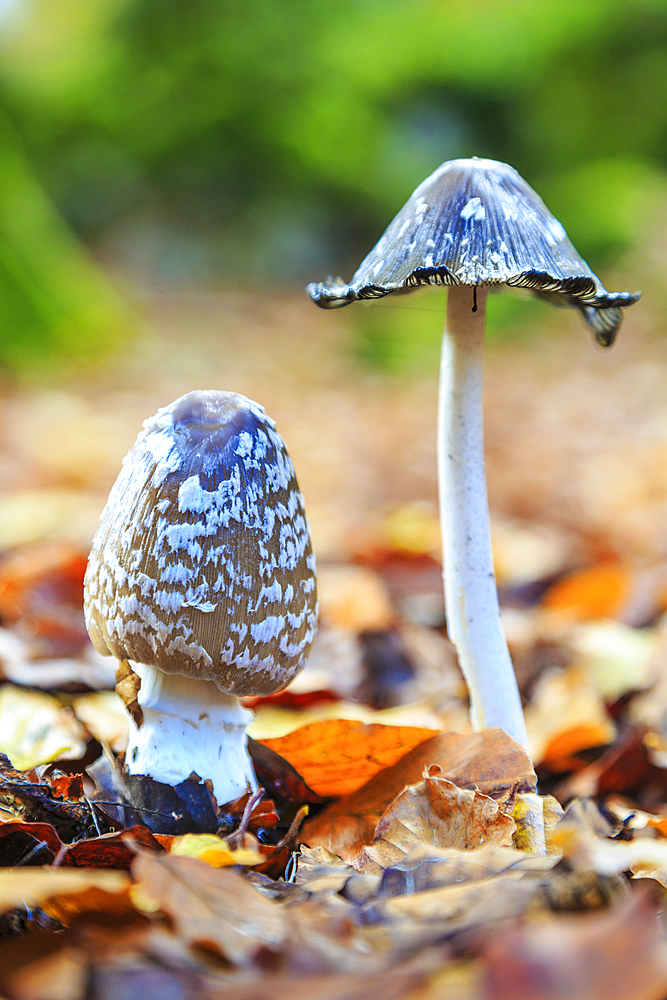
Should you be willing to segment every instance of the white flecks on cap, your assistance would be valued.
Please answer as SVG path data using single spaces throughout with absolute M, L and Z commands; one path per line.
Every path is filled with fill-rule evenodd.
M 192 672 L 233 693 L 266 693 L 284 685 L 303 666 L 314 636 L 316 621 L 315 565 L 302 499 L 284 443 L 261 407 L 237 394 L 211 392 L 184 396 L 149 420 L 125 461 L 101 517 L 86 576 L 86 617 L 92 640 L 100 651 L 156 666 L 169 673 Z M 260 676 L 255 688 L 249 673 Z M 214 422 L 219 411 L 225 419 Z

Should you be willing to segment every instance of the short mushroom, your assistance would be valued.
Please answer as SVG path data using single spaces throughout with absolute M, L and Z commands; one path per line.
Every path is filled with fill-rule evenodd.
M 190 392 L 148 419 L 126 458 L 100 518 L 85 577 L 85 620 L 92 642 L 100 653 L 114 655 L 140 677 L 139 726 L 132 720 L 126 763 L 128 770 L 175 786 L 193 773 L 210 782 L 218 803 L 227 803 L 257 785 L 247 750 L 245 728 L 252 714 L 240 704 L 239 695 L 266 695 L 284 687 L 304 665 L 314 638 L 317 614 L 315 566 L 302 497 L 285 444 L 261 406 L 235 393 L 210 390 Z
M 425 285 L 449 285 L 442 355 L 438 426 L 438 467 L 446 612 L 449 634 L 455 644 L 470 695 L 472 721 L 476 729 L 500 727 L 525 746 L 527 739 L 520 698 L 501 623 L 493 566 L 484 464 L 482 415 L 483 349 L 487 287 L 503 285 L 528 289 L 562 304 L 579 308 L 601 346 L 610 346 L 622 321 L 622 307 L 635 303 L 640 293 L 608 293 L 571 244 L 561 224 L 549 212 L 540 198 L 511 166 L 484 158 L 447 161 L 420 185 L 361 264 L 349 284 L 334 278 L 307 286 L 312 300 L 322 308 L 333 308 Z

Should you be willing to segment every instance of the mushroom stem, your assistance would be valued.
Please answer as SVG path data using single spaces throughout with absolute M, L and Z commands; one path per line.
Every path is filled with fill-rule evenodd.
M 243 707 L 238 697 L 220 691 L 213 681 L 195 679 L 177 674 L 169 675 L 151 666 L 132 663 L 132 670 L 142 679 L 138 699 L 143 712 L 143 723 L 139 728 L 130 718 L 130 732 L 125 764 L 131 774 L 146 774 L 159 781 L 175 786 L 194 772 L 202 778 L 211 780 L 214 794 L 220 806 L 258 787 L 247 749 L 246 727 L 253 714 Z
M 523 746 L 527 744 L 526 730 L 517 683 L 502 627 L 493 565 L 483 446 L 483 364 L 486 288 L 461 285 L 449 287 L 442 353 L 438 430 L 438 456 L 440 511 L 443 546 L 443 573 L 446 615 L 449 635 L 457 649 L 461 668 L 469 688 L 472 724 L 475 729 L 500 727 Z

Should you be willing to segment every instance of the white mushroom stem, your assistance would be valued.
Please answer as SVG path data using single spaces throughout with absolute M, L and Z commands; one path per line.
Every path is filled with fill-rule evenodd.
M 246 727 L 252 718 L 252 713 L 243 707 L 237 697 L 221 692 L 214 682 L 177 675 L 169 675 L 148 665 L 132 663 L 132 670 L 142 679 L 138 699 L 143 712 L 143 723 L 139 728 L 130 718 L 130 733 L 126 756 L 126 766 L 131 774 L 146 774 L 157 780 L 173 786 L 187 778 L 194 772 L 201 778 L 211 780 L 214 794 L 220 806 L 258 787 L 247 749 Z
M 461 285 L 449 288 L 443 342 L 438 421 L 438 452 L 440 512 L 443 541 L 443 575 L 448 633 L 457 649 L 460 665 L 469 689 L 472 722 L 475 729 L 501 728 L 522 745 L 527 745 L 526 729 L 517 683 L 502 627 L 493 564 L 483 445 L 483 365 L 486 289 Z M 475 290 L 477 309 L 473 312 Z

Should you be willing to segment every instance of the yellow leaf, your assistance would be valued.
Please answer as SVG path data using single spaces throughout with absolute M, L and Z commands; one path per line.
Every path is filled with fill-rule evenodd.
M 265 858 L 255 849 L 243 848 L 233 851 L 225 841 L 213 834 L 187 834 L 175 838 L 170 848 L 170 854 L 174 855 L 197 858 L 214 867 L 221 867 L 237 865 L 253 866 L 261 863 Z
M 18 906 L 39 907 L 65 924 L 82 912 L 95 911 L 125 914 L 132 909 L 127 892 L 131 880 L 125 872 L 109 870 L 75 869 L 24 868 L 15 870 L 7 869 L 0 871 L 0 911 L 5 912 Z
M 69 710 L 64 708 L 56 699 L 44 693 L 24 690 L 7 684 L 0 691 L 0 751 L 8 756 L 15 768 L 22 770 L 66 756 L 76 758 L 83 755 L 85 748 L 82 726 Z

